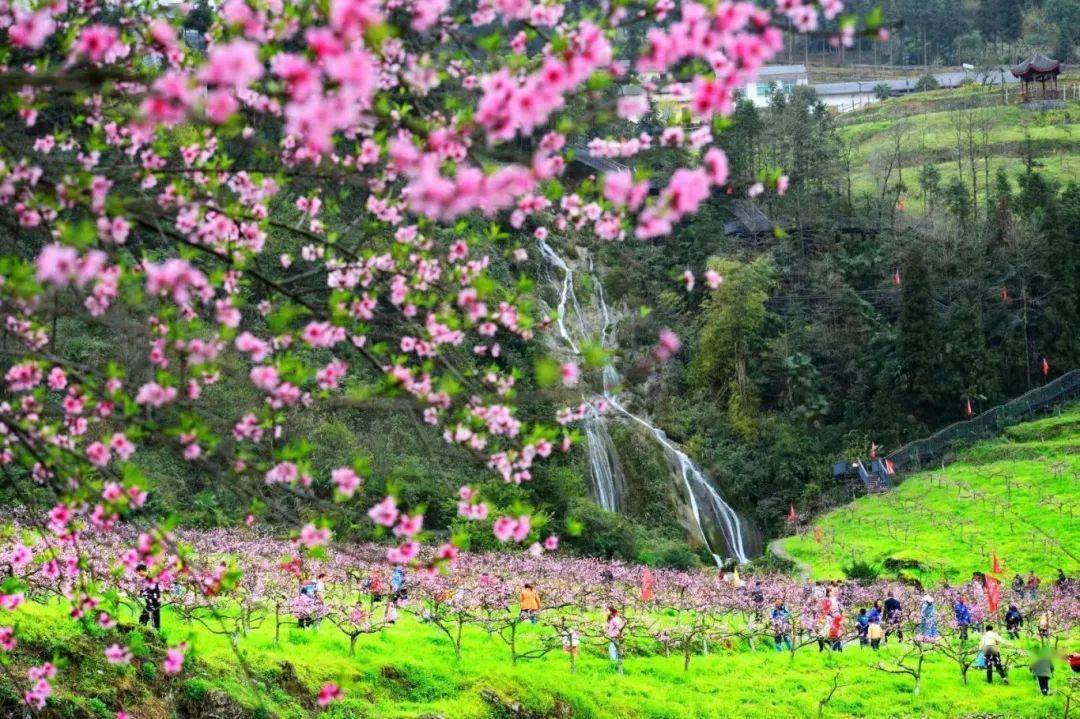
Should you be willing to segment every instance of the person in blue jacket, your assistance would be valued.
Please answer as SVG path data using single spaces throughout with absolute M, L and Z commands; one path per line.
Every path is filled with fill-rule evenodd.
M 868 646 L 868 631 L 870 623 L 870 619 L 865 608 L 861 608 L 857 617 L 856 618 L 856 628 L 860 646 Z
M 782 601 L 777 600 L 775 605 L 771 613 L 771 618 L 774 634 L 775 647 L 778 652 L 783 651 L 782 647 L 786 646 L 789 651 L 793 651 L 791 627 L 790 616 L 790 612 Z
M 972 620 L 970 608 L 967 604 L 964 597 L 960 597 L 954 606 L 954 611 L 960 638 L 965 641 L 968 637 L 968 630 Z

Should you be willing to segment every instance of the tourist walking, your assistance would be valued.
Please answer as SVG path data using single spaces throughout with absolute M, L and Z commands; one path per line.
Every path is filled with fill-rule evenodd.
M 382 600 L 384 589 L 381 572 L 377 569 L 374 569 L 370 572 L 367 584 L 371 599 L 372 611 L 375 605 Z
M 406 576 L 404 567 L 400 564 L 395 564 L 391 576 L 390 580 L 391 600 L 398 603 L 406 597 L 406 592 L 405 588 Z
M 1033 600 L 1037 599 L 1038 589 L 1041 583 L 1041 579 L 1036 574 L 1034 570 L 1031 570 L 1026 580 L 1026 586 L 1029 599 Z
M 1054 671 L 1053 660 L 1052 654 L 1048 651 L 1044 651 L 1039 654 L 1031 665 L 1030 670 L 1032 674 L 1037 680 L 1040 692 L 1044 696 L 1049 695 L 1049 688 L 1050 680 Z
M 541 607 L 538 594 L 531 584 L 526 583 L 521 592 L 519 598 L 519 604 L 520 616 L 529 620 L 531 624 L 536 624 L 539 611 Z
M 920 621 L 918 631 L 916 638 L 917 641 L 934 642 L 939 638 L 939 634 L 937 625 L 935 601 L 929 593 L 923 596 L 923 602 L 920 611 Z
M 138 620 L 140 625 L 150 624 L 154 629 L 161 630 L 161 596 L 160 587 L 156 579 L 150 579 L 147 575 L 147 565 L 139 564 L 135 570 L 141 586 L 138 596 L 143 600 L 143 606 Z
M 1007 676 L 1001 661 L 1000 648 L 1006 641 L 994 631 L 993 626 L 988 624 L 980 640 L 980 649 L 983 655 L 987 674 L 987 683 L 992 683 L 993 671 L 996 669 L 1001 678 L 1003 683 L 1008 683 Z
M 771 614 L 771 618 L 774 635 L 774 640 L 777 652 L 783 651 L 782 647 L 786 646 L 789 651 L 793 651 L 791 628 L 790 613 L 786 606 L 781 600 L 777 600 Z
M 903 641 L 902 610 L 901 604 L 892 591 L 890 591 L 883 605 L 884 611 L 884 618 L 886 623 L 885 636 L 885 643 L 888 643 L 888 637 L 895 632 L 899 641 Z
M 1006 628 L 1007 632 L 1011 639 L 1016 640 L 1020 639 L 1020 630 L 1023 624 L 1023 616 L 1018 608 L 1015 604 L 1011 604 L 1005 616 Z
M 317 600 L 318 590 L 318 585 L 317 580 L 309 575 L 306 579 L 302 580 L 299 590 L 300 602 L 297 606 L 297 612 L 298 620 L 297 624 L 299 628 L 305 628 L 310 626 L 314 623 L 316 611 L 315 606 Z
M 1051 616 L 1049 610 L 1044 610 L 1039 615 L 1037 619 L 1037 630 L 1039 638 L 1044 646 L 1049 641 L 1051 633 Z
M 838 612 L 830 618 L 828 634 L 832 650 L 838 652 L 842 651 L 843 645 L 843 615 Z
M 885 635 L 885 633 L 881 625 L 880 621 L 872 621 L 868 627 L 867 634 L 871 648 L 875 651 L 879 650 L 881 642 Z
M 868 631 L 870 623 L 870 619 L 865 608 L 860 608 L 859 613 L 856 619 L 856 629 L 860 646 L 867 646 L 869 641 L 868 636 Z
M 972 620 L 970 608 L 967 604 L 964 597 L 960 597 L 954 606 L 955 619 L 959 632 L 960 640 L 968 640 L 968 631 Z
M 610 660 L 615 666 L 618 674 L 623 674 L 623 670 L 621 646 L 622 635 L 625 625 L 625 621 L 619 614 L 618 610 L 614 607 L 608 607 L 608 614 L 605 626 L 605 634 L 608 639 L 608 651 Z

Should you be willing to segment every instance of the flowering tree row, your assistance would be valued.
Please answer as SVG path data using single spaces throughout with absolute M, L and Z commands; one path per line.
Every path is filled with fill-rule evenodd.
M 277 642 L 283 628 L 326 622 L 342 633 L 352 652 L 363 635 L 393 630 L 393 625 L 406 614 L 432 626 L 461 658 L 463 635 L 478 628 L 504 643 L 513 663 L 565 649 L 617 643 L 622 652 L 678 653 L 688 669 L 693 657 L 717 648 L 782 649 L 793 654 L 808 646 L 830 646 L 859 639 L 858 609 L 871 611 L 889 596 L 900 602 L 901 612 L 878 620 L 896 642 L 905 639 L 909 650 L 897 658 L 891 653 L 882 668 L 910 674 L 919 682 L 922 657 L 933 651 L 955 662 L 964 680 L 979 655 L 979 627 L 987 622 L 1014 629 L 1014 637 L 1037 637 L 1046 643 L 1074 637 L 1080 620 L 1075 583 L 1048 585 L 1033 593 L 1026 589 L 999 599 L 988 597 L 982 583 L 932 589 L 936 612 L 930 625 L 925 615 L 926 590 L 897 582 L 810 584 L 774 574 L 738 580 L 700 571 L 648 570 L 639 566 L 546 554 L 460 554 L 447 564 L 393 574 L 379 545 L 341 545 L 318 560 L 302 559 L 295 544 L 249 531 L 176 532 L 171 541 L 181 552 L 153 555 L 145 573 L 138 570 L 145 558 L 125 548 L 132 541 L 127 527 L 87 538 L 84 548 L 95 560 L 81 565 L 74 550 L 55 555 L 32 544 L 33 533 L 13 534 L 0 552 L 0 560 L 23 590 L 0 597 L 6 624 L 0 628 L 6 651 L 18 644 L 10 628 L 23 602 L 76 598 L 79 587 L 90 585 L 106 600 L 83 600 L 72 608 L 72 617 L 110 632 L 146 607 L 145 588 L 158 588 L 168 621 L 193 622 L 238 644 L 252 630 L 270 622 Z M 534 617 L 519 610 L 519 595 L 527 582 L 540 596 L 539 629 L 522 630 Z M 109 662 L 121 664 L 132 660 L 116 635 L 104 652 Z M 181 671 L 186 646 L 169 647 L 164 671 Z M 614 608 L 625 623 L 613 637 L 603 619 Z M 1005 610 L 1016 606 L 1023 623 L 1018 627 L 1006 621 Z M 305 595 L 299 588 L 318 577 L 319 594 Z M 1005 657 L 1021 656 L 1019 642 Z M 573 671 L 577 650 L 566 653 Z M 919 658 L 917 674 L 911 668 L 912 654 Z

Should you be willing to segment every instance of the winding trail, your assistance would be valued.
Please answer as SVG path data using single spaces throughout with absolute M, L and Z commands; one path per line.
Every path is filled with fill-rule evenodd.
M 787 551 L 783 544 L 783 537 L 772 541 L 768 546 L 769 550 L 776 556 L 781 559 L 794 563 L 798 568 L 800 579 L 802 581 L 807 581 L 811 578 L 812 568 L 810 564 L 796 558 Z

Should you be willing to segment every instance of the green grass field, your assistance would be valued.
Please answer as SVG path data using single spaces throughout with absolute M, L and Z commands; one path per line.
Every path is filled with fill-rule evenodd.
M 274 647 L 272 627 L 264 624 L 238 643 L 250 677 L 246 679 L 226 638 L 194 626 L 177 626 L 167 612 L 165 633 L 170 644 L 185 638 L 194 646 L 188 666 L 178 678 L 163 677 L 158 666 L 163 645 L 156 638 L 131 641 L 137 659 L 127 667 L 113 667 L 86 657 L 87 640 L 53 610 L 35 606 L 27 623 L 43 650 L 48 648 L 61 665 L 57 716 L 112 716 L 121 703 L 132 717 L 311 717 L 319 713 L 313 699 L 323 681 L 339 682 L 347 696 L 326 711 L 328 717 L 463 719 L 486 717 L 570 718 L 652 718 L 895 717 L 941 718 L 987 716 L 1039 718 L 1062 716 L 1064 696 L 1040 697 L 1026 668 L 1014 668 L 1011 684 L 987 686 L 974 672 L 966 687 L 955 664 L 934 655 L 927 660 L 921 694 L 914 695 L 910 678 L 880 672 L 872 665 L 900 652 L 888 646 L 879 654 L 854 646 L 837 655 L 807 647 L 793 655 L 777 654 L 767 642 L 757 650 L 713 648 L 708 656 L 696 656 L 684 672 L 681 656 L 629 655 L 624 676 L 617 676 L 600 648 L 583 647 L 575 675 L 570 673 L 566 656 L 559 651 L 511 666 L 505 645 L 477 629 L 467 631 L 461 663 L 456 662 L 448 641 L 433 627 L 407 617 L 382 634 L 360 637 L 355 657 L 349 657 L 347 641 L 327 622 L 318 629 L 283 631 L 281 644 Z M 819 703 L 829 692 L 835 677 L 841 686 L 819 715 Z M 527 628 L 524 642 L 543 628 Z M 1066 671 L 1060 670 L 1057 684 L 1066 681 Z
M 819 544 L 812 532 L 786 540 L 783 545 L 796 558 L 810 564 L 816 578 L 843 577 L 843 567 L 858 559 L 883 568 L 908 565 L 902 572 L 928 580 L 967 578 L 974 570 L 989 570 L 991 552 L 996 551 L 1007 573 L 1035 570 L 1049 579 L 1059 566 L 1073 576 L 1080 568 L 1080 405 L 1062 414 L 1008 428 L 1001 438 L 982 443 L 961 452 L 959 460 L 940 469 L 908 476 L 896 490 L 884 495 L 866 496 L 819 519 L 823 541 Z
M 957 156 L 956 112 L 952 108 L 970 97 L 974 102 L 994 100 L 994 93 L 979 89 L 935 91 L 891 99 L 865 110 L 838 117 L 840 136 L 851 148 L 852 190 L 854 194 L 879 194 L 886 167 L 894 153 L 897 133 L 901 135 L 900 149 L 904 183 L 909 188 L 904 198 L 907 211 L 921 211 L 926 205 L 917 179 L 919 170 L 926 163 L 934 164 L 942 175 L 942 187 L 958 175 Z M 1065 109 L 1036 112 L 1023 109 L 1017 103 L 976 108 L 970 111 L 976 147 L 976 183 L 981 198 L 985 194 L 988 165 L 990 187 L 994 185 L 996 171 L 1001 167 L 1013 178 L 1025 168 L 1025 154 L 1030 154 L 1039 170 L 1047 176 L 1062 183 L 1080 178 L 1080 102 L 1069 100 Z M 964 168 L 964 182 L 970 187 L 967 127 L 968 119 L 963 117 L 960 142 Z M 890 184 L 897 182 L 897 171 L 893 168 Z M 983 160 L 983 144 L 987 146 L 988 163 Z

